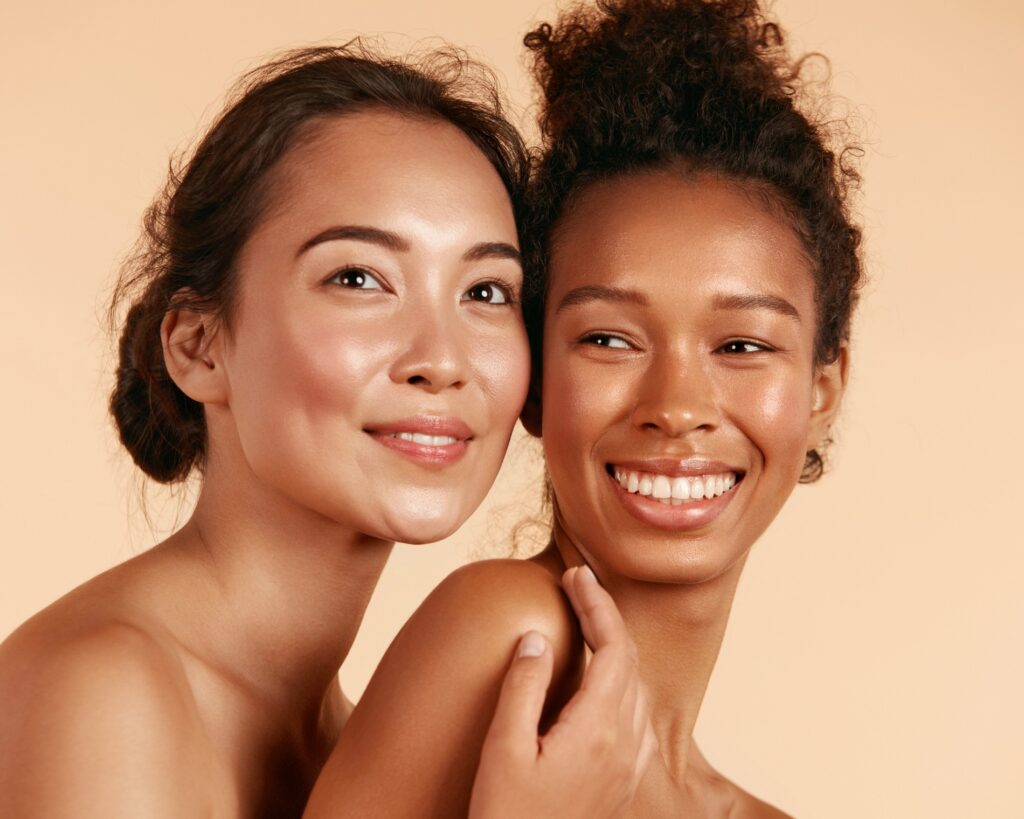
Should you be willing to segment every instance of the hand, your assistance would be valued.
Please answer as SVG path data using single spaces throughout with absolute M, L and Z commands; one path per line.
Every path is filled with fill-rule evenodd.
M 538 736 L 538 726 L 553 668 L 553 655 L 549 641 L 536 631 L 524 634 L 504 681 L 494 717 L 483 746 L 469 809 L 469 819 L 512 819 L 554 817 L 596 819 L 619 816 L 627 809 L 657 747 L 649 716 L 648 698 L 639 676 L 637 650 L 612 599 L 597 581 L 589 567 L 569 569 L 563 577 L 563 586 L 579 618 L 584 636 L 593 653 L 581 686 L 546 735 Z

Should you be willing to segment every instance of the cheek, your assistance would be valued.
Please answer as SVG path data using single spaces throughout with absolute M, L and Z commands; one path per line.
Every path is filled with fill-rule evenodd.
M 303 419 L 355 408 L 366 386 L 381 369 L 390 354 L 386 335 L 379 322 L 339 321 L 337 315 L 318 315 L 316 310 L 298 311 L 288 315 L 284 309 L 253 310 L 241 318 L 247 327 L 256 328 L 255 332 L 240 332 L 230 375 L 232 386 L 232 409 L 236 415 L 259 420 L 259 425 L 301 424 Z
M 530 361 L 528 342 L 525 330 L 520 323 L 505 331 L 467 340 L 471 368 L 483 394 L 491 415 L 498 424 L 508 427 L 509 435 L 522 409 L 529 385 Z
M 628 398 L 633 390 L 632 380 L 614 368 L 564 354 L 546 357 L 543 384 L 543 433 L 545 450 L 551 471 L 556 472 L 572 470 L 578 474 L 578 462 L 587 459 L 594 446 L 602 436 L 628 408 Z
M 767 464 L 798 475 L 803 465 L 812 401 L 810 378 L 794 377 L 781 378 L 775 377 L 748 384 L 737 395 L 733 405 L 741 408 L 741 423 L 747 434 L 755 443 Z

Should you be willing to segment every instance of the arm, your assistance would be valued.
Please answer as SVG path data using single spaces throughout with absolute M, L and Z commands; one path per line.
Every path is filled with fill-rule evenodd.
M 574 684 L 583 645 L 559 585 L 546 570 L 526 561 L 506 560 L 471 564 L 450 575 L 425 601 L 394 640 L 350 718 L 336 748 L 315 787 L 305 815 L 309 817 L 347 816 L 428 817 L 466 816 L 481 749 L 501 690 L 501 684 L 522 633 L 536 629 L 549 637 L 548 660 L 553 673 L 552 691 Z
M 0 815 L 23 819 L 92 816 L 157 818 L 207 814 L 199 791 L 204 780 L 189 730 L 191 715 L 172 681 L 176 676 L 167 657 L 143 634 L 129 625 L 111 624 L 60 645 L 5 646 L 1 657 L 3 682 L 0 688 L 4 705 L 0 718 Z

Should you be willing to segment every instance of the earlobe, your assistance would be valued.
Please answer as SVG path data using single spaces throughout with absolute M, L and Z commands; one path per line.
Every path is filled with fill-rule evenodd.
M 224 381 L 224 369 L 218 360 L 219 352 L 212 317 L 207 314 L 188 309 L 172 309 L 165 314 L 160 328 L 165 366 L 171 378 L 184 393 L 197 402 L 207 404 L 225 403 L 226 398 L 226 385 Z
M 828 437 L 830 428 L 839 410 L 847 382 L 849 362 L 849 352 L 847 344 L 843 344 L 835 360 L 818 368 L 816 372 L 813 388 L 813 397 L 807 443 L 807 451 L 815 449 Z

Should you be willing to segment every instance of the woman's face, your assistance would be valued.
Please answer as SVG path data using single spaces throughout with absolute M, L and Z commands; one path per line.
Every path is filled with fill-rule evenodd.
M 842 364 L 814 367 L 815 305 L 811 267 L 793 230 L 755 195 L 712 176 L 690 178 L 666 170 L 599 182 L 585 191 L 563 219 L 553 243 L 543 353 L 542 430 L 548 466 L 563 527 L 597 569 L 640 580 L 694 584 L 715 578 L 741 559 L 777 513 L 799 478 L 806 452 L 821 441 L 842 389 Z
M 430 542 L 450 534 L 476 509 L 496 476 L 528 385 L 528 352 L 519 303 L 522 281 L 516 229 L 508 195 L 495 169 L 467 137 L 451 124 L 370 111 L 325 121 L 288 153 L 275 173 L 271 205 L 241 253 L 238 266 L 239 291 L 222 351 L 228 387 L 226 434 L 236 435 L 247 465 L 260 482 L 286 499 L 363 533 L 408 542 Z M 216 455 L 216 430 L 211 423 L 212 452 Z

